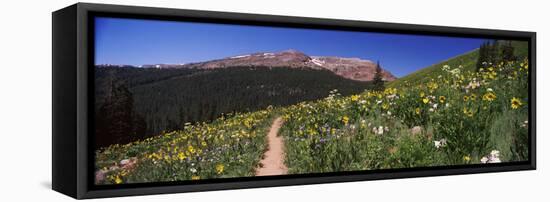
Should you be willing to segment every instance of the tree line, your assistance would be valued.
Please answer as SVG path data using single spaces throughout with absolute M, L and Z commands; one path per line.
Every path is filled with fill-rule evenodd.
M 500 62 L 511 61 L 515 61 L 519 58 L 515 54 L 514 45 L 513 47 L 512 41 L 501 41 L 495 40 L 493 41 L 487 41 L 482 44 L 479 49 L 479 54 L 478 59 L 476 65 L 477 70 L 491 66 L 499 64 Z
M 165 69 L 169 74 L 160 69 L 125 68 L 115 67 L 96 67 L 96 146 L 101 147 L 116 143 L 121 144 L 160 134 L 164 131 L 183 129 L 185 123 L 208 122 L 222 116 L 226 116 L 238 112 L 249 112 L 264 109 L 269 106 L 285 106 L 301 102 L 325 98 L 331 90 L 336 89 L 343 95 L 355 94 L 374 87 L 372 82 L 364 82 L 345 79 L 327 70 L 316 70 L 307 68 L 236 67 L 208 70 L 186 69 Z

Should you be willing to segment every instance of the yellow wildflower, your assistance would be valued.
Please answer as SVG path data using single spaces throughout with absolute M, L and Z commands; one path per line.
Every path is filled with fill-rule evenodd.
M 482 99 L 486 101 L 494 101 L 496 99 L 496 95 L 492 92 L 487 92 L 483 97 Z
M 224 169 L 224 165 L 222 164 L 217 164 L 216 166 L 216 170 L 217 174 L 219 174 L 223 173 Z
M 446 97 L 444 96 L 439 96 L 439 102 L 441 103 L 445 103 Z
M 357 101 L 359 98 L 359 96 L 357 95 L 352 95 L 351 98 L 352 101 Z
M 469 156 L 464 156 L 463 159 L 464 161 L 469 162 L 471 159 L 471 157 Z
M 121 178 L 119 178 L 121 177 L 117 175 L 115 178 L 115 184 L 121 184 L 123 182 Z
M 187 151 L 188 149 L 189 153 L 194 154 L 195 152 L 195 150 L 193 146 L 191 145 L 189 145 Z
M 473 117 L 474 113 L 473 110 L 465 108 L 464 107 L 463 112 L 464 114 L 469 117 Z
M 511 105 L 512 109 L 518 109 L 522 104 L 523 106 L 523 104 L 520 99 L 519 99 L 515 97 L 514 96 L 511 100 Z
M 429 101 L 429 99 L 427 98 L 423 98 L 422 100 L 424 104 L 427 104 Z
M 200 176 L 193 176 L 192 175 L 191 180 L 199 180 L 200 178 Z
M 348 125 L 349 121 L 349 117 L 345 116 L 342 118 L 342 122 L 346 125 Z
M 184 160 L 186 157 L 184 153 L 183 152 L 179 152 L 177 156 L 179 160 Z

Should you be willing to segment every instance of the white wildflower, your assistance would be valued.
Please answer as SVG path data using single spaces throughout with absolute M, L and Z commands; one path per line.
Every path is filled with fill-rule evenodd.
M 528 127 L 528 120 L 525 120 L 521 125 L 521 127 L 526 128 Z
M 442 70 L 447 71 L 451 70 L 450 69 L 450 66 L 448 65 L 444 65 L 442 68 Z
M 446 139 L 442 139 L 438 141 L 434 141 L 434 144 L 437 149 L 439 149 L 441 147 L 445 147 L 446 145 Z
M 375 134 L 382 135 L 384 132 L 384 130 L 383 126 L 378 126 L 380 127 L 375 127 L 374 126 L 373 131 Z
M 501 163 L 500 156 L 500 152 L 497 150 L 492 150 L 490 154 L 481 158 L 480 162 L 485 164 L 486 163 Z

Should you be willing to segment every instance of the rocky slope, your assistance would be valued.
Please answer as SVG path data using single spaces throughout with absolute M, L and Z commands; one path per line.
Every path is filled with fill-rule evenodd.
M 145 65 L 142 67 L 169 68 L 188 68 L 211 69 L 232 67 L 261 66 L 273 68 L 278 67 L 305 68 L 320 69 L 327 69 L 342 77 L 358 81 L 371 81 L 374 77 L 376 69 L 376 64 L 369 60 L 365 60 L 358 58 L 348 58 L 329 56 L 309 56 L 297 50 L 287 50 L 279 52 L 263 52 L 241 55 L 203 62 L 177 65 L 158 64 L 156 65 Z M 383 80 L 392 81 L 396 79 L 389 71 L 382 69 Z

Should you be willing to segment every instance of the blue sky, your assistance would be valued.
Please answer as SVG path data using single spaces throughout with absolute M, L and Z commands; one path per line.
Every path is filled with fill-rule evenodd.
M 398 77 L 404 76 L 419 69 L 477 48 L 485 39 L 393 34 L 307 29 L 215 24 L 115 18 L 108 18 L 100 17 L 95 19 L 95 64 L 125 64 L 129 65 L 158 64 L 162 63 L 173 64 L 197 62 L 257 52 L 272 52 L 290 49 L 295 49 L 312 56 L 328 56 L 355 57 L 375 61 L 379 60 L 383 68 L 388 70 Z

